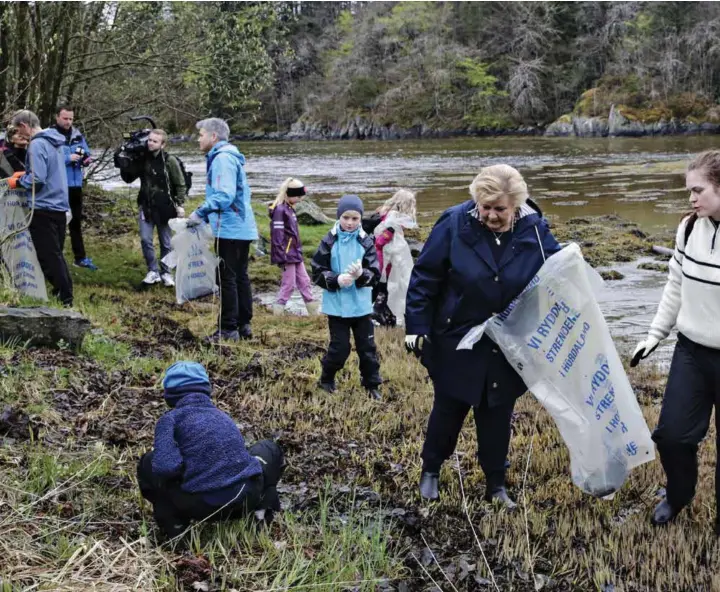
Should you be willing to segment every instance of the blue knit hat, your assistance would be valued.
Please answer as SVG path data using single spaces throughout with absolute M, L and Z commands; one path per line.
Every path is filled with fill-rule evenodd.
M 185 394 L 198 393 L 210 396 L 212 390 L 209 378 L 203 366 L 199 363 L 188 361 L 179 361 L 170 366 L 166 371 L 163 381 L 164 395 L 166 401 L 172 408 Z
M 347 211 L 356 211 L 362 216 L 364 209 L 363 203 L 359 196 L 355 195 L 343 195 L 338 202 L 337 211 L 337 220 Z

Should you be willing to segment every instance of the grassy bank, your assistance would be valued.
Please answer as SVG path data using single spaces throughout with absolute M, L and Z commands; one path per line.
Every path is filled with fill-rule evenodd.
M 91 210 L 87 249 L 101 268 L 96 274 L 73 267 L 77 309 L 89 317 L 94 327 L 81 352 L 33 350 L 5 344 L 0 354 L 0 590 L 433 590 L 434 580 L 442 590 L 686 590 L 718 587 L 718 549 L 712 532 L 714 439 L 703 446 L 698 499 L 673 527 L 657 532 L 647 522 L 663 477 L 658 462 L 638 468 L 613 501 L 591 500 L 570 483 L 567 452 L 548 415 L 527 395 L 520 400 L 514 416 L 509 478 L 511 490 L 526 510 L 507 514 L 482 502 L 483 477 L 474 458 L 474 427 L 468 418 L 458 445 L 458 457 L 443 468 L 443 499 L 437 504 L 425 505 L 418 499 L 419 455 L 433 393 L 423 368 L 403 351 L 401 330 L 378 330 L 377 340 L 385 383 L 382 405 L 364 397 L 354 353 L 339 380 L 339 391 L 332 396 L 315 388 L 327 335 L 325 318 L 276 317 L 256 306 L 253 341 L 222 347 L 206 347 L 199 340 L 214 329 L 216 308 L 212 300 L 176 306 L 173 292 L 158 286 L 148 291 L 135 290 L 145 273 L 130 202 L 115 202 L 106 194 L 102 211 Z M 194 359 L 206 365 L 214 384 L 216 404 L 235 418 L 249 442 L 274 435 L 287 452 L 288 466 L 280 491 L 285 510 L 266 532 L 243 523 L 195 526 L 188 550 L 157 545 L 150 507 L 141 500 L 135 484 L 135 459 L 152 445 L 154 423 L 164 410 L 160 384 L 164 368 L 177 359 Z M 597 264 L 648 252 L 656 237 L 644 237 L 617 218 L 575 220 L 553 229 L 561 240 L 582 239 L 587 258 Z M 629 373 L 649 425 L 656 424 L 664 378 L 646 364 Z M 251 262 L 252 281 L 267 288 L 280 278 L 265 256 Z M 300 227 L 309 251 L 326 229 Z M 265 232 L 269 223 L 258 207 L 258 225 Z

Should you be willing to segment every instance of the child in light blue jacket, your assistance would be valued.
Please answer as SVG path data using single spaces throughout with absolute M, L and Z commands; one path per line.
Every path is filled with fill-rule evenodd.
M 338 204 L 337 215 L 338 221 L 322 240 L 312 260 L 312 280 L 323 289 L 322 312 L 328 315 L 330 338 L 328 350 L 322 361 L 322 373 L 319 386 L 328 392 L 335 392 L 335 375 L 344 365 L 351 351 L 350 333 L 353 333 L 359 359 L 362 384 L 371 398 L 378 400 L 382 397 L 377 389 L 382 382 L 379 371 L 380 367 L 374 340 L 374 326 L 371 319 L 372 311 L 372 288 L 380 279 L 380 271 L 373 237 L 364 232 L 360 224 L 363 211 L 363 204 L 360 198 L 354 195 L 343 195 Z

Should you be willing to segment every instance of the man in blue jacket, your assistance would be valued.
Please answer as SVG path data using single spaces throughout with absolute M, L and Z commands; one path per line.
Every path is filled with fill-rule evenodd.
M 142 495 L 153 504 L 154 517 L 161 531 L 169 537 L 176 537 L 185 531 L 192 520 L 228 520 L 255 512 L 256 517 L 270 522 L 273 512 L 281 509 L 276 487 L 284 469 L 284 456 L 279 446 L 271 440 L 264 440 L 247 449 L 242 435 L 232 418 L 215 407 L 210 398 L 212 389 L 208 375 L 201 364 L 181 360 L 168 368 L 163 381 L 165 401 L 171 409 L 160 418 L 155 429 L 154 450 L 142 456 L 138 465 L 137 478 Z
M 66 104 L 60 104 L 56 111 L 56 122 L 55 129 L 66 138 L 63 150 L 65 160 L 69 202 L 72 218 L 68 226 L 74 258 L 74 265 L 92 270 L 98 269 L 86 254 L 81 230 L 83 197 L 82 191 L 83 185 L 83 168 L 88 166 L 91 161 L 90 149 L 83 135 L 77 128 L 73 127 L 74 115 L 73 107 Z
M 245 158 L 229 141 L 229 128 L 226 122 L 215 117 L 198 122 L 196 126 L 199 131 L 199 147 L 206 155 L 207 180 L 205 201 L 189 217 L 189 225 L 198 224 L 203 221 L 210 223 L 216 240 L 216 250 L 220 258 L 218 273 L 221 292 L 220 329 L 210 337 L 210 341 L 251 339 L 252 299 L 250 280 L 247 272 L 250 243 L 259 238 L 251 202 L 251 193 L 244 168 Z
M 73 306 L 73 289 L 71 277 L 63 253 L 66 228 L 66 213 L 69 208 L 67 179 L 63 149 L 65 138 L 54 128 L 42 130 L 38 117 L 31 111 L 24 110 L 16 112 L 10 123 L 17 128 L 18 132 L 31 138 L 26 159 L 26 172 L 18 172 L 8 180 L 10 188 L 22 187 L 28 190 L 28 202 L 33 212 L 29 229 L 43 274 L 53 287 L 53 294 L 59 298 L 64 305 Z

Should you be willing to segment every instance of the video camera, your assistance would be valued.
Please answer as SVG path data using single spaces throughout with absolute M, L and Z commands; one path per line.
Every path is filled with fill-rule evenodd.
M 131 117 L 130 121 L 147 120 L 151 127 L 123 133 L 123 142 L 119 148 L 114 152 L 114 167 L 121 169 L 128 169 L 143 156 L 147 151 L 147 143 L 148 137 L 152 130 L 156 128 L 154 120 L 150 116 L 142 115 L 141 116 Z

